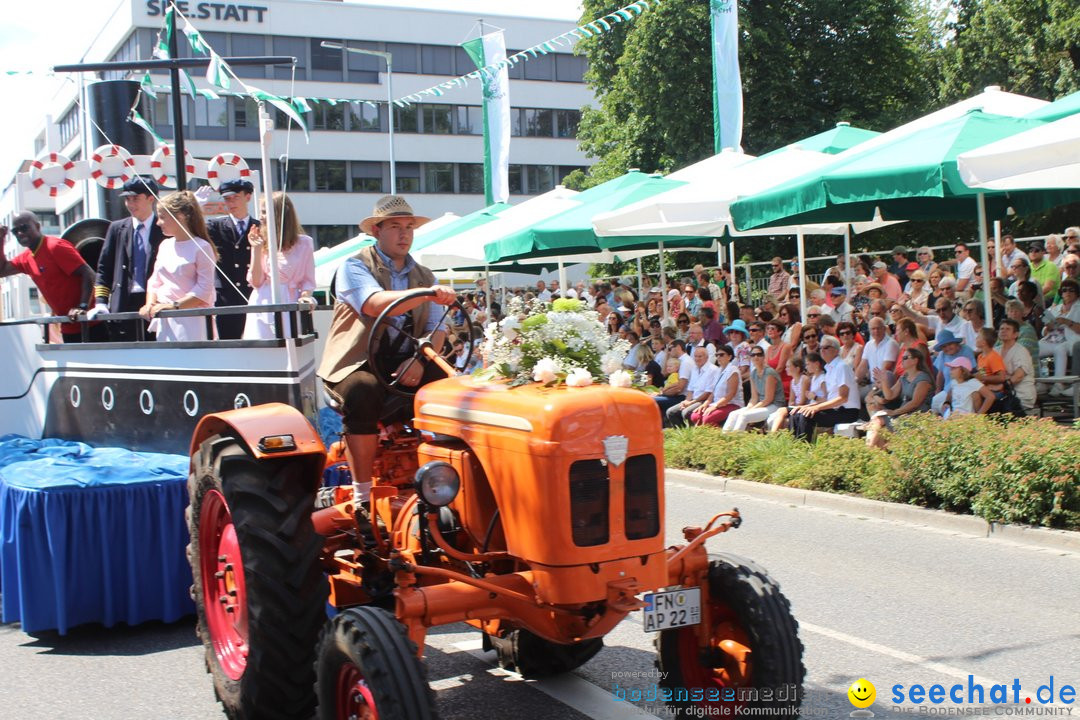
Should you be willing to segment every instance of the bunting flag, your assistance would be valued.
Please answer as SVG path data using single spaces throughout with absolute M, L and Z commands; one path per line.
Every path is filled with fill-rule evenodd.
M 483 93 L 484 181 L 486 204 L 490 206 L 497 202 L 505 203 L 509 201 L 509 155 L 511 132 L 508 67 L 504 36 L 501 30 L 467 42 L 462 45 L 479 70 L 490 66 L 498 69 L 482 73 Z
M 164 139 L 154 130 L 153 126 L 140 115 L 137 110 L 132 109 L 129 118 L 131 122 L 140 127 L 150 134 L 155 140 L 157 147 L 165 144 Z
M 743 126 L 743 103 L 738 52 L 738 17 L 736 0 L 709 0 L 712 29 L 712 55 L 714 75 L 713 92 L 714 147 L 716 154 L 728 148 L 740 151 Z
M 523 61 L 556 52 L 558 47 L 572 47 L 576 42 L 609 32 L 618 24 L 632 21 L 645 12 L 660 6 L 664 0 L 639 0 L 562 34 L 507 57 L 496 60 L 490 60 L 483 66 L 476 70 L 397 99 L 392 102 L 399 107 L 405 107 L 417 102 L 422 102 L 425 96 L 441 97 L 445 91 L 467 86 L 470 79 L 484 81 L 489 74 L 506 70 Z
M 144 93 L 150 97 L 156 99 L 157 97 L 157 93 L 153 83 L 149 72 L 146 72 L 140 82 L 140 92 Z
M 227 65 L 217 53 L 211 50 L 210 55 L 211 59 L 207 69 L 206 78 L 209 83 L 224 90 L 228 90 L 231 86 L 231 82 L 226 71 Z
M 180 80 L 186 87 L 192 97 L 195 97 L 199 95 L 197 87 L 193 79 L 187 71 L 182 68 L 179 71 Z
M 188 40 L 193 52 L 200 55 L 205 55 L 209 53 L 208 47 L 198 30 L 188 21 L 186 17 L 181 17 L 181 29 Z
M 173 23 L 171 22 L 173 14 L 175 10 L 174 6 L 170 4 L 166 10 L 165 17 L 162 29 L 159 31 L 156 44 L 152 52 L 152 57 L 159 59 L 170 59 L 170 53 L 169 49 Z

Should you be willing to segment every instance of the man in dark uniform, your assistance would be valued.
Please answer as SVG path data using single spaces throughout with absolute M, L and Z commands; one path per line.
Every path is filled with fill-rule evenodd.
M 259 220 L 249 216 L 249 205 L 255 187 L 249 180 L 237 179 L 222 182 L 218 190 L 230 214 L 207 220 L 209 239 L 217 248 L 220 256 L 218 263 L 219 269 L 215 279 L 217 307 L 230 306 L 247 306 L 252 289 L 247 278 L 251 254 L 249 232 L 252 225 L 259 225 Z M 240 339 L 243 333 L 246 316 L 242 314 L 217 316 L 218 335 L 220 339 Z
M 137 312 L 145 303 L 147 282 L 153 270 L 159 245 L 165 237 L 156 222 L 155 208 L 160 187 L 151 177 L 137 175 L 123 184 L 120 195 L 131 217 L 112 222 L 108 228 L 96 272 L 94 316 L 101 313 Z M 146 322 L 141 320 L 108 323 L 109 338 L 113 341 L 134 341 L 136 337 L 136 323 Z M 154 339 L 149 333 L 146 339 Z

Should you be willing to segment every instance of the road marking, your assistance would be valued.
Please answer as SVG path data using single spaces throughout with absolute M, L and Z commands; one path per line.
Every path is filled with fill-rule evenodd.
M 923 667 L 953 678 L 966 681 L 970 675 L 974 682 L 988 687 L 999 682 L 947 665 L 913 654 L 892 648 L 828 628 L 803 621 L 799 621 L 799 628 L 870 651 L 886 655 L 905 662 Z
M 474 676 L 471 674 L 463 674 L 447 678 L 436 680 L 429 683 L 431 689 L 437 692 L 462 686 L 473 680 Z
M 568 707 L 579 712 L 593 720 L 626 720 L 632 718 L 652 719 L 657 717 L 630 703 L 617 701 L 611 693 L 572 673 L 565 673 L 554 677 L 526 680 L 518 673 L 493 666 L 492 655 L 485 654 L 482 650 L 482 641 L 478 639 L 456 642 L 452 644 L 456 649 L 467 652 L 490 667 L 488 673 L 504 677 L 511 681 L 522 681 Z

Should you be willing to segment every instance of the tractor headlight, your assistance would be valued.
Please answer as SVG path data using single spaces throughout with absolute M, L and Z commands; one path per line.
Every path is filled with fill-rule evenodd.
M 448 505 L 455 499 L 460 489 L 460 476 L 453 466 L 443 461 L 432 461 L 419 468 L 415 476 L 416 486 L 422 500 L 430 506 L 441 507 Z

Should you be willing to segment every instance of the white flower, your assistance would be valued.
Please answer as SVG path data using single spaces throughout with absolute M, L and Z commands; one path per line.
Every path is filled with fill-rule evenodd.
M 632 386 L 633 379 L 630 373 L 625 370 L 619 370 L 610 374 L 609 384 L 614 387 L 628 388 Z
M 618 371 L 621 367 L 625 354 L 620 355 L 617 351 L 610 351 L 605 353 L 601 360 L 601 368 L 604 373 L 610 375 Z
M 591 373 L 583 368 L 575 368 L 567 374 L 566 383 L 568 387 L 584 387 L 592 384 L 593 380 Z
M 548 358 L 540 358 L 533 367 L 533 379 L 538 382 L 545 383 L 550 383 L 556 379 L 557 365 L 554 359 Z
M 500 328 L 503 334 L 508 340 L 512 341 L 516 338 L 521 327 L 521 323 L 516 316 L 508 316 L 501 321 Z

